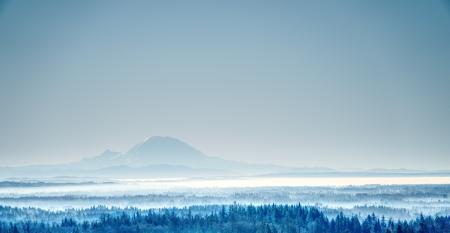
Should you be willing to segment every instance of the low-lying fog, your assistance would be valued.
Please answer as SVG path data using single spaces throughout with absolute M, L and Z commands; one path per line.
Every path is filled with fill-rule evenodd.
M 443 215 L 450 215 L 450 177 L 354 177 L 348 178 L 302 177 L 246 177 L 248 178 L 184 179 L 148 179 L 106 180 L 63 178 L 57 178 L 42 180 L 13 180 L 0 182 L 0 205 L 18 207 L 33 207 L 51 210 L 61 210 L 73 208 L 89 208 L 93 206 L 120 207 L 132 207 L 142 209 L 168 207 L 179 207 L 197 205 L 238 204 L 293 204 L 314 205 L 332 213 L 339 211 L 350 214 L 363 215 L 373 213 L 398 218 L 410 218 L 420 214 Z
M 13 197 L 26 195 L 51 196 L 77 195 L 100 196 L 133 195 L 144 195 L 150 193 L 162 193 L 174 191 L 180 191 L 198 189 L 250 188 L 265 187 L 299 187 L 303 186 L 314 187 L 337 187 L 367 185 L 391 185 L 450 184 L 450 177 L 334 177 L 330 178 L 324 177 L 243 177 L 239 178 L 218 178 L 214 179 L 192 178 L 150 179 L 118 179 L 87 181 L 85 180 L 68 179 L 24 180 L 8 183 L 0 186 L 0 197 Z

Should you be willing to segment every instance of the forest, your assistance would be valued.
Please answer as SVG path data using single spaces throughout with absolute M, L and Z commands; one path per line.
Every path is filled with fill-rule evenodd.
M 178 208 L 150 209 L 151 210 L 94 208 L 86 210 L 78 210 L 55 212 L 45 210 L 7 207 L 0 207 L 1 218 L 0 225 L 0 233 L 83 233 L 106 232 L 128 233 L 151 232 L 183 232 L 187 233 L 202 232 L 228 232 L 244 233 L 248 232 L 263 233 L 450 233 L 450 216 L 420 216 L 412 220 L 393 220 L 371 214 L 364 218 L 360 218 L 354 215 L 350 216 L 340 213 L 333 217 L 329 218 L 318 208 L 299 204 L 291 205 L 263 205 L 257 206 L 232 204 L 234 205 L 211 206 L 201 206 Z M 50 220 L 49 216 L 65 216 L 57 222 Z M 36 214 L 20 219 L 16 217 L 32 212 Z M 85 215 L 97 216 L 89 219 Z
M 84 183 L 77 185 L 70 183 L 65 186 L 47 187 L 22 187 L 0 188 L 0 205 L 15 207 L 34 207 L 39 209 L 56 210 L 79 209 L 88 209 L 93 206 L 100 206 L 126 208 L 131 206 L 141 209 L 153 209 L 171 207 L 178 207 L 206 205 L 230 205 L 234 202 L 245 205 L 284 204 L 294 204 L 301 203 L 305 205 L 318 207 L 328 217 L 335 217 L 340 211 L 349 216 L 356 215 L 360 218 L 373 213 L 378 216 L 383 216 L 394 219 L 411 220 L 422 215 L 450 215 L 450 185 L 375 185 L 332 187 L 271 187 L 237 188 L 194 189 L 190 188 L 150 190 L 132 190 L 136 183 L 100 184 L 93 185 Z M 137 187 L 153 187 L 155 182 L 143 183 Z M 163 183 L 167 186 L 172 183 Z M 98 190 L 106 190 L 102 193 Z

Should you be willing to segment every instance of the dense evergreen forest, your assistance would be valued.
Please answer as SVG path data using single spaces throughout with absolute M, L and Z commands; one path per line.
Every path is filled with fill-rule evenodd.
M 97 219 L 89 221 L 85 220 L 81 221 L 69 214 L 59 222 L 55 222 L 39 220 L 39 216 L 51 214 L 51 212 L 43 211 L 37 216 L 33 216 L 34 220 L 6 221 L 4 217 L 0 223 L 0 233 L 51 233 L 68 232 L 74 233 L 115 232 L 119 233 L 158 232 L 231 232 L 241 233 L 252 232 L 271 233 L 280 232 L 292 233 L 296 232 L 307 233 L 450 233 L 450 216 L 426 217 L 422 216 L 410 221 L 394 221 L 390 219 L 380 218 L 372 214 L 363 219 L 354 216 L 350 217 L 340 214 L 333 218 L 328 218 L 318 208 L 299 205 L 269 205 L 257 206 L 231 205 L 229 206 L 222 206 L 207 214 L 198 212 L 193 212 L 191 208 L 178 208 L 143 211 L 133 211 L 129 209 L 123 211 L 116 209 L 111 213 L 101 214 Z M 14 217 L 16 211 L 21 213 L 22 209 L 16 208 L 2 207 L 1 211 Z M 83 215 L 84 210 L 76 210 L 78 216 Z

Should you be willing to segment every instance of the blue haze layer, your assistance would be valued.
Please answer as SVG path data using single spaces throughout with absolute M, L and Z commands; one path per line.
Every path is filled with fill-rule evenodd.
M 151 135 L 167 135 L 182 138 L 206 154 L 236 160 L 300 166 L 321 166 L 337 168 L 395 168 L 448 169 L 450 164 L 450 7 L 445 1 L 244 1 L 76 1 L 4 1 L 0 2 L 0 158 L 3 165 L 17 165 L 65 162 L 99 154 L 106 148 L 120 152 Z

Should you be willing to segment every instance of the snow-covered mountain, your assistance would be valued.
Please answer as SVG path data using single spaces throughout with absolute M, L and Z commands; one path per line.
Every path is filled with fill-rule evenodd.
M 107 150 L 97 156 L 86 158 L 74 163 L 55 165 L 46 165 L 19 167 L 0 167 L 0 178 L 17 177 L 42 177 L 65 176 L 111 178 L 151 178 L 174 177 L 201 177 L 224 176 L 281 176 L 285 177 L 296 176 L 341 176 L 416 176 L 420 175 L 435 176 L 448 176 L 450 171 L 429 171 L 382 170 L 338 171 L 327 168 L 301 168 L 285 167 L 267 164 L 248 163 L 223 159 L 206 155 L 192 146 L 176 138 L 155 136 L 140 142 L 123 153 Z
M 285 170 L 285 168 L 271 165 L 255 164 L 251 164 L 223 159 L 216 157 L 208 156 L 186 143 L 178 139 L 170 137 L 166 137 L 154 136 L 134 146 L 125 153 L 114 152 L 107 150 L 98 156 L 86 159 L 71 165 L 80 168 L 98 169 L 113 166 L 127 166 L 131 168 L 139 168 L 147 166 L 164 165 L 179 166 L 188 167 L 193 169 L 212 170 L 221 171 L 225 173 L 233 173 L 241 175 L 245 175 L 259 173 L 275 172 Z
M 90 176 L 113 177 L 157 177 L 190 176 L 212 176 L 235 175 L 254 175 L 287 171 L 288 168 L 278 166 L 262 164 L 251 164 L 242 162 L 227 160 L 221 158 L 208 156 L 186 143 L 178 139 L 170 137 L 153 136 L 142 142 L 137 144 L 124 153 L 107 150 L 97 156 L 82 159 L 81 161 L 68 164 L 45 166 L 33 166 L 13 168 L 5 168 L 0 174 L 1 177 L 10 172 L 10 176 L 16 176 L 16 174 L 25 174 L 28 176 L 44 175 L 51 176 Z

